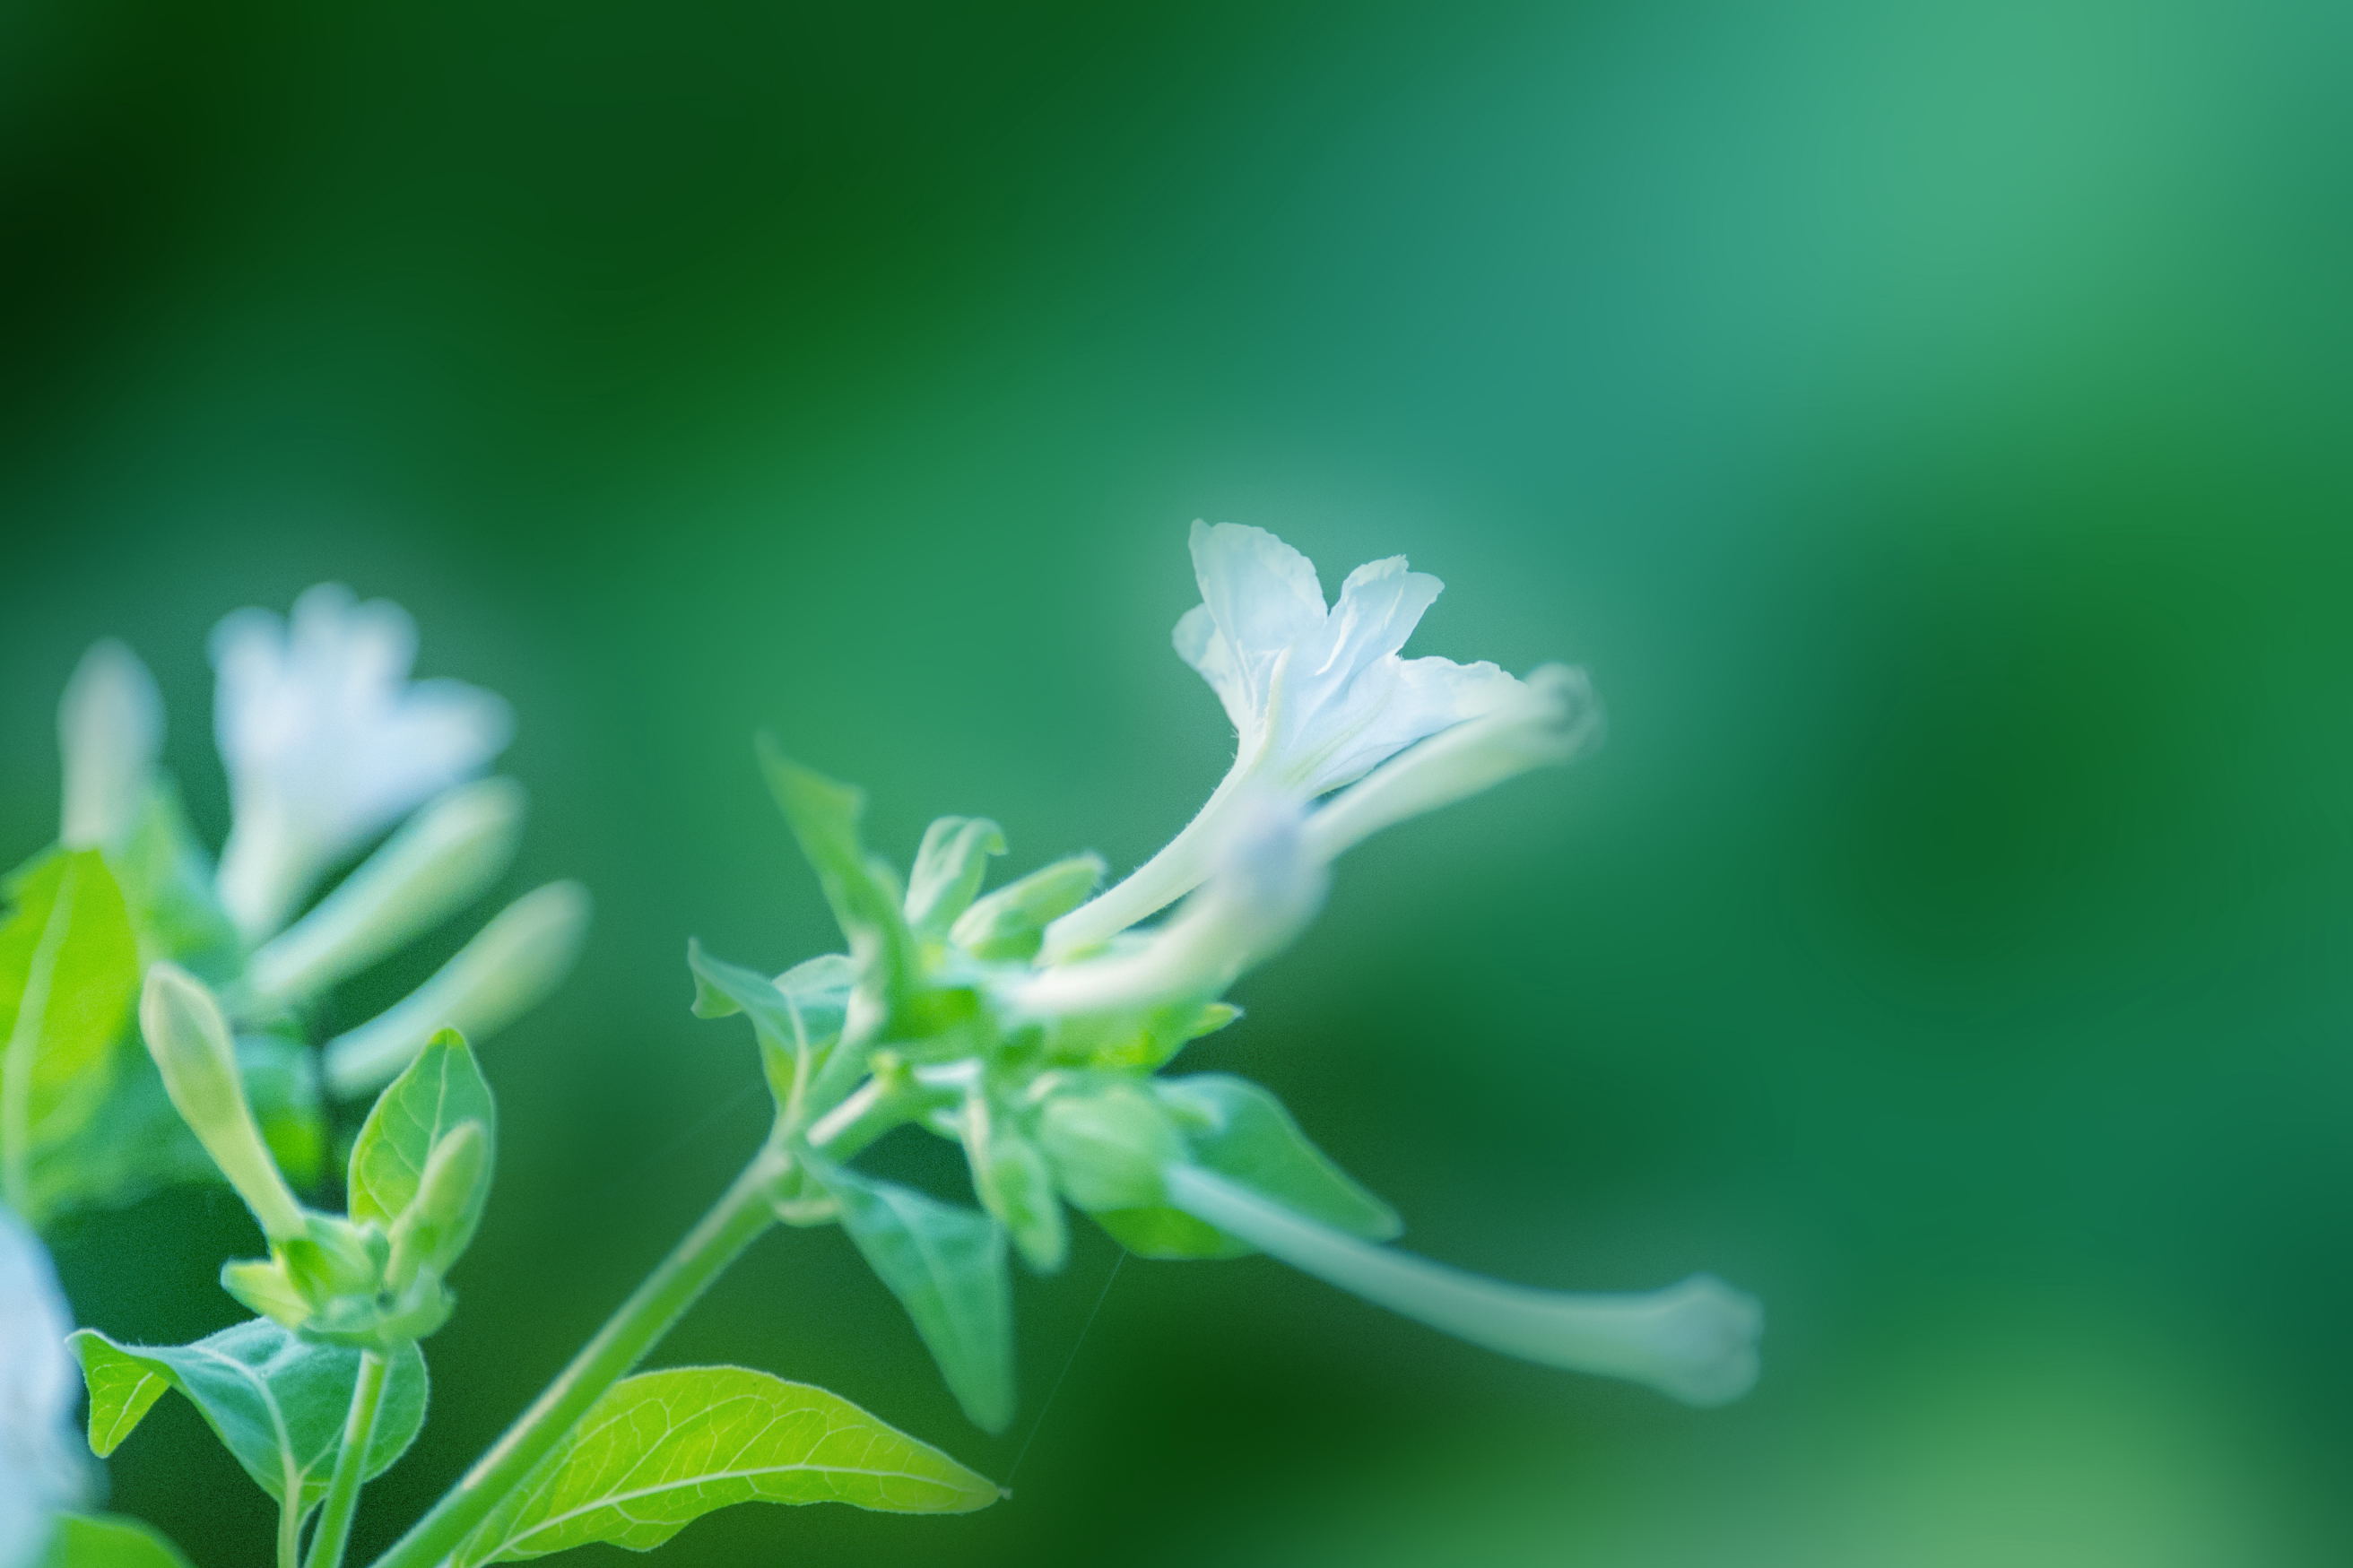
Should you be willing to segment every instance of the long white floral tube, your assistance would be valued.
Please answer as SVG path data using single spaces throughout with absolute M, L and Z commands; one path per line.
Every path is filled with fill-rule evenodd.
M 1341 1289 L 1471 1342 L 1542 1364 L 1629 1379 L 1694 1405 L 1720 1405 L 1746 1393 L 1757 1376 L 1762 1310 L 1756 1300 L 1704 1274 L 1652 1293 L 1612 1294 L 1552 1292 L 1493 1281 L 1324 1228 L 1233 1183 L 1194 1166 L 1177 1166 L 1166 1172 L 1167 1192 L 1175 1206 Z
M 579 883 L 564 880 L 537 889 L 509 906 L 409 997 L 327 1044 L 323 1074 L 330 1091 L 345 1099 L 376 1089 L 402 1071 L 440 1028 L 455 1028 L 478 1041 L 505 1026 L 544 997 L 569 970 L 586 933 L 590 910 L 589 895 Z
M 481 893 L 509 865 L 521 836 L 525 792 L 512 779 L 495 778 L 462 784 L 427 804 L 311 910 L 253 955 L 247 980 L 256 1000 L 267 1004 L 300 1001 L 349 977 L 432 927 Z
M 0 1207 L 0 1568 L 27 1568 L 43 1558 L 57 1510 L 75 1500 L 82 1481 L 78 1442 L 69 1424 L 79 1393 L 79 1380 L 66 1342 L 72 1327 L 53 1271 L 38 1242 L 5 1207 Z
M 164 734 L 164 709 L 152 675 L 129 647 L 110 637 L 94 645 L 80 661 L 63 693 L 58 718 L 64 781 L 60 838 L 68 847 L 119 849 L 130 837 L 144 803 Z

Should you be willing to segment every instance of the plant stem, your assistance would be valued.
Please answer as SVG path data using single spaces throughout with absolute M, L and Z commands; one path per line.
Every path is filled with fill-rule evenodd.
M 300 1489 L 292 1489 L 281 1503 L 277 1541 L 277 1568 L 300 1568 L 300 1549 L 302 1515 Z
M 387 1373 L 386 1358 L 373 1350 L 362 1352 L 357 1377 L 337 1460 L 308 1555 L 306 1568 L 341 1568 L 358 1498 L 364 1482 L 368 1447 L 372 1442 Z
M 638 1363 L 731 1263 L 776 1220 L 770 1199 L 776 1184 L 790 1169 L 790 1158 L 772 1142 L 765 1145 L 720 1199 L 503 1435 L 413 1528 L 371 1568 L 437 1568 L 574 1427 L 597 1400 Z

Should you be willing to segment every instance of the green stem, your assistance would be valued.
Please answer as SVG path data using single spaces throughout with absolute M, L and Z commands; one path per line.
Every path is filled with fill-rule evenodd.
M 386 1380 L 387 1363 L 384 1356 L 370 1350 L 363 1352 L 339 1455 L 307 1560 L 307 1568 L 341 1568 L 359 1494 L 364 1483 L 366 1461 Z
M 288 1498 L 281 1502 L 277 1540 L 277 1568 L 300 1568 L 300 1544 L 303 1513 L 299 1485 L 289 1490 Z
M 723 1196 L 524 1412 L 428 1513 L 371 1566 L 375 1568 L 437 1568 L 574 1427 L 596 1402 L 640 1361 L 732 1262 L 776 1220 L 770 1194 L 790 1168 L 790 1158 L 771 1142 L 752 1161 Z

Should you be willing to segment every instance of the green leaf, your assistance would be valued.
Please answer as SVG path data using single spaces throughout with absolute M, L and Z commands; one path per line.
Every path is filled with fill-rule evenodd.
M 166 776 L 153 780 L 143 809 L 114 864 L 145 957 L 171 959 L 207 981 L 218 983 L 233 978 L 243 963 L 243 943 L 216 899 L 213 864 L 187 820 L 175 784 Z
M 59 851 L 37 862 L 17 885 L 17 907 L 0 930 L 0 1172 L 11 1206 L 35 1211 L 32 1171 L 41 1153 L 71 1139 L 98 1115 L 127 1055 L 121 1046 L 138 984 L 138 951 L 121 891 L 99 850 Z
M 124 1516 L 69 1514 L 60 1517 L 41 1568 L 189 1568 L 188 1561 L 168 1540 L 143 1522 Z
M 443 1029 L 379 1097 L 353 1144 L 349 1167 L 349 1214 L 353 1220 L 375 1223 L 389 1231 L 414 1203 L 434 1151 L 466 1123 L 479 1123 L 486 1134 L 495 1134 L 496 1116 L 492 1095 L 462 1035 Z M 487 1172 L 454 1234 L 459 1252 L 471 1237 L 488 1194 Z
M 533 1558 L 594 1542 L 644 1552 L 660 1545 L 694 1520 L 717 1509 L 752 1500 L 794 1505 L 837 1500 L 867 1510 L 905 1513 L 961 1513 L 987 1507 L 1001 1496 L 998 1488 L 951 1458 L 827 1391 L 738 1367 L 702 1367 L 639 1373 L 617 1384 L 592 1407 L 575 1432 L 456 1551 L 451 1568 Z
M 805 856 L 816 872 L 840 930 L 849 940 L 860 984 L 870 989 L 885 1019 L 901 1010 L 916 987 L 918 964 L 895 877 L 887 863 L 865 852 L 859 830 L 865 802 L 863 793 L 787 760 L 764 737 L 760 753 L 770 787 Z
M 293 1500 L 305 1513 L 323 1497 L 335 1462 L 359 1367 L 360 1351 L 301 1340 L 271 1321 L 254 1320 L 181 1347 L 125 1347 L 90 1329 L 72 1335 L 90 1394 L 89 1433 L 91 1448 L 100 1458 L 113 1453 L 167 1388 L 187 1396 L 242 1468 L 275 1500 Z M 427 1373 L 422 1357 L 411 1344 L 394 1353 L 364 1473 L 370 1479 L 385 1471 L 405 1452 L 422 1424 L 427 1399 Z
M 1276 1097 L 1258 1085 L 1230 1075 L 1205 1074 L 1152 1081 L 1150 1087 L 1183 1136 L 1191 1162 L 1265 1196 L 1314 1221 L 1368 1240 L 1386 1241 L 1403 1228 L 1393 1210 L 1354 1182 L 1309 1141 Z M 1133 1253 L 1148 1258 L 1204 1258 L 1235 1257 L 1255 1250 L 1250 1245 L 1172 1206 L 1148 1205 L 1098 1212 L 1097 1221 Z
M 1006 839 L 997 824 L 987 819 L 944 816 L 929 825 L 910 876 L 904 912 L 917 934 L 934 941 L 944 938 L 954 921 L 968 910 L 987 873 L 987 858 L 1006 853 Z
M 812 1168 L 839 1205 L 841 1223 L 864 1259 L 905 1309 L 969 1419 L 986 1430 L 998 1432 L 1010 1421 L 1015 1406 L 1008 1237 L 1004 1226 L 991 1215 L 940 1202 L 916 1191 L 829 1166 Z
M 689 941 L 689 963 L 697 985 L 693 1011 L 701 1018 L 717 1018 L 742 1013 L 752 1021 L 769 1089 L 780 1110 L 791 1102 L 798 1084 L 806 1081 L 806 1063 L 838 1038 L 840 1014 L 838 1008 L 813 1020 L 778 983 L 763 974 L 710 955 L 697 941 Z

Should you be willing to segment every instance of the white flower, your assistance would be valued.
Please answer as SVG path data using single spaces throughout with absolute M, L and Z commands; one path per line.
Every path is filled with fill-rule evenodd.
M 37 1242 L 7 1210 L 0 1207 L 0 1568 L 26 1568 L 43 1556 L 57 1510 L 74 1501 L 82 1479 L 75 1436 L 69 1425 L 80 1385 L 66 1341 L 72 1326 L 46 1255 Z
M 1195 523 L 1189 541 L 1203 603 L 1180 619 L 1173 635 L 1177 653 L 1207 679 L 1237 729 L 1240 744 L 1233 767 L 1195 821 L 1129 879 L 1058 922 L 1048 934 L 1049 960 L 1082 952 L 1161 908 L 1201 882 L 1219 821 L 1238 791 L 1249 786 L 1279 788 L 1308 800 L 1351 783 L 1409 746 L 1509 700 L 1521 682 L 1490 662 L 1462 665 L 1440 658 L 1401 658 L 1399 650 L 1443 586 L 1436 577 L 1409 571 L 1403 556 L 1370 563 L 1351 573 L 1329 608 L 1312 563 L 1271 534 L 1250 526 Z
M 1170 921 L 1108 953 L 1045 968 L 1011 983 L 1005 998 L 1017 1013 L 1039 1018 L 1088 1013 L 1138 1011 L 1185 999 L 1206 999 L 1220 994 L 1245 970 L 1285 947 L 1316 914 L 1328 882 L 1324 862 L 1307 851 L 1297 798 L 1271 789 L 1242 795 L 1223 820 L 1209 878 Z
M 110 638 L 95 644 L 80 661 L 63 693 L 58 716 L 64 783 L 60 837 L 67 847 L 121 849 L 131 836 L 145 802 L 164 731 L 162 704 L 152 676 L 134 653 L 122 643 Z
M 322 584 L 300 596 L 289 625 L 269 612 L 248 608 L 225 618 L 214 634 L 211 650 L 218 679 L 215 728 L 231 788 L 234 819 L 218 880 L 223 905 L 248 941 L 259 942 L 280 929 L 324 870 L 444 788 L 478 772 L 506 744 L 511 711 L 499 697 L 457 681 L 408 679 L 416 648 L 415 624 L 401 607 L 381 599 L 360 604 L 340 584 Z
M 1414 745 L 1329 800 L 1307 820 L 1306 837 L 1312 852 L 1327 861 L 1382 828 L 1460 801 L 1533 768 L 1571 762 L 1599 739 L 1602 728 L 1599 704 L 1583 670 L 1548 664 L 1531 672 L 1516 691 L 1492 710 Z

